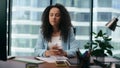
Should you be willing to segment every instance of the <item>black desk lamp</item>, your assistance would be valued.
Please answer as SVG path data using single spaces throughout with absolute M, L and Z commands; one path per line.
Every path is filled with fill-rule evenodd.
M 109 21 L 106 25 L 110 30 L 114 31 L 116 27 L 120 27 L 118 24 L 117 26 L 117 23 L 119 19 L 114 17 L 113 19 Z

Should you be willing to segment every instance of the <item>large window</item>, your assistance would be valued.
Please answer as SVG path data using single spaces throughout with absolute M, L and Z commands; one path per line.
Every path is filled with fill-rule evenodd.
M 111 43 L 114 48 L 112 51 L 113 51 L 113 56 L 117 56 L 120 57 L 120 50 L 119 52 L 120 44 L 119 46 L 120 42 L 120 35 L 119 37 L 120 32 L 120 28 L 116 28 L 116 30 L 114 32 L 105 27 L 105 24 L 109 22 L 113 17 L 116 17 L 120 15 L 120 8 L 118 4 L 120 4 L 120 0 L 94 0 L 94 7 L 93 14 L 94 12 L 93 17 L 94 21 L 93 22 L 93 30 L 94 32 L 98 32 L 99 30 L 103 30 L 103 32 L 106 32 L 112 39 Z M 117 24 L 120 24 L 120 21 L 118 21 Z
M 118 51 L 120 47 L 120 28 L 116 28 L 116 31 L 113 32 L 109 30 L 109 29 L 105 27 L 105 25 L 108 21 L 114 17 L 118 17 L 116 16 L 120 15 L 120 10 L 119 3 L 120 5 L 120 0 L 93 0 L 94 3 L 92 4 L 94 5 L 93 8 L 93 25 L 90 25 L 91 21 L 90 14 L 91 16 L 90 8 L 91 10 L 90 4 L 91 6 L 91 0 L 12 0 L 13 3 L 12 8 L 12 16 L 11 27 L 12 25 L 11 32 L 11 55 L 16 55 L 21 56 L 25 55 L 26 56 L 31 55 L 35 55 L 33 54 L 34 48 L 34 47 L 36 44 L 36 42 L 41 23 L 41 16 L 43 11 L 47 6 L 51 4 L 50 2 L 52 1 L 52 4 L 59 3 L 63 4 L 66 7 L 70 14 L 73 26 L 76 28 L 76 40 L 77 40 L 79 44 L 78 45 L 82 51 L 83 49 L 84 51 L 84 44 L 88 41 L 90 40 L 90 26 L 92 26 L 94 32 L 98 32 L 101 29 L 105 32 L 112 37 L 112 41 L 111 43 L 114 47 L 113 51 L 114 55 L 119 55 L 120 53 L 119 53 L 120 51 Z M 120 22 L 117 23 L 120 24 Z
M 107 7 L 112 7 L 112 0 L 98 0 L 98 6 L 100 7 L 104 7 L 109 8 Z
M 14 55 L 33 55 L 34 47 L 36 45 L 36 41 L 38 36 L 39 28 L 40 30 L 41 20 L 41 16 L 44 9 L 49 5 L 50 5 L 50 0 L 30 0 L 28 1 L 30 2 L 26 2 L 29 0 L 14 0 L 11 2 L 13 2 L 12 11 L 12 20 L 11 39 L 12 40 L 11 43 L 11 54 Z M 89 31 L 90 15 L 90 4 L 89 0 L 81 1 L 83 0 L 53 0 L 52 4 L 59 3 L 63 4 L 66 7 L 70 14 L 73 26 L 76 28 L 76 39 L 80 45 L 77 45 L 82 49 L 85 47 L 83 46 L 89 39 Z M 78 3 L 79 1 L 81 4 L 81 5 Z M 86 3 L 87 3 L 87 5 L 83 4 Z M 85 10 L 86 12 L 82 11 Z M 83 38 L 86 37 L 85 39 Z M 29 50 L 26 50 L 27 49 Z
M 112 15 L 112 13 L 110 12 L 98 12 L 97 19 L 97 21 L 109 21 L 111 19 Z
M 50 0 L 12 0 L 12 15 L 11 28 L 12 26 L 11 31 L 11 55 L 26 56 L 31 56 L 35 54 L 33 54 L 34 48 L 35 44 L 36 46 L 36 41 L 38 36 L 39 28 L 40 30 L 41 19 L 41 15 L 44 9 L 49 5 L 50 5 Z

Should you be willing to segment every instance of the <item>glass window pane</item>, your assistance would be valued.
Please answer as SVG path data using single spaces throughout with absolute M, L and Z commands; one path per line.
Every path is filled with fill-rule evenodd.
M 30 55 L 33 56 L 34 46 L 36 45 L 36 41 L 38 36 L 39 28 L 40 30 L 41 19 L 41 15 L 44 9 L 49 5 L 50 5 L 50 0 L 12 0 L 12 20 L 11 24 L 12 22 L 11 35 L 11 55 L 16 55 L 23 56 L 21 55 L 30 56 Z
M 31 12 L 31 20 L 36 21 L 40 21 L 41 19 L 42 12 L 33 12 L 35 11 Z
M 101 7 L 111 7 L 112 5 L 112 0 L 98 0 L 98 6 Z
M 120 44 L 119 46 L 120 42 L 120 35 L 119 37 L 120 33 L 120 29 L 116 27 L 115 31 L 114 32 L 107 28 L 105 25 L 107 23 L 114 17 L 118 17 L 120 19 L 118 16 L 120 15 L 119 10 L 120 12 L 120 5 L 119 7 L 120 1 L 120 0 L 96 0 L 94 4 L 95 4 L 94 7 L 95 7 L 93 13 L 94 13 L 93 18 L 94 19 L 93 24 L 93 31 L 95 32 L 99 32 L 97 31 L 101 30 L 106 33 L 108 34 L 106 35 L 109 35 L 112 39 L 111 43 L 110 41 L 111 45 L 115 48 L 113 50 L 112 48 L 113 56 L 116 56 L 120 58 L 120 49 L 119 51 L 120 47 Z M 120 24 L 120 20 L 119 22 L 118 20 L 117 25 Z
M 76 7 L 83 8 L 90 8 L 90 0 L 74 0 L 75 4 Z
M 81 21 L 86 22 L 90 22 L 90 13 L 84 13 L 80 12 L 82 13 L 76 13 L 76 21 Z
M 89 37 L 89 27 L 87 26 L 77 26 L 75 27 L 76 29 L 76 35 L 88 35 Z
M 21 11 L 18 10 L 13 13 L 13 17 L 12 18 L 16 20 L 16 19 L 21 20 L 19 19 L 26 20 L 30 19 L 30 11 L 25 11 L 19 10 Z
M 32 5 L 31 4 L 31 0 L 13 0 L 13 6 L 23 6 L 24 7 Z
M 111 19 L 112 15 L 112 13 L 110 12 L 98 12 L 98 18 L 97 16 L 99 22 L 100 21 L 107 21 Z
M 50 0 L 32 0 L 31 5 L 31 6 L 39 8 L 46 7 L 48 5 L 50 5 Z

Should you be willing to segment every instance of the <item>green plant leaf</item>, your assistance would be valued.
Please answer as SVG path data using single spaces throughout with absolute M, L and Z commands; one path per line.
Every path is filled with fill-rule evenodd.
M 102 30 L 100 30 L 97 35 L 98 37 L 102 37 L 103 35 L 103 34 Z
M 111 50 L 107 50 L 107 52 L 111 57 L 112 55 L 112 51 Z
M 90 43 L 88 41 L 84 46 L 85 49 L 89 49 L 90 47 Z
M 85 49 L 89 49 L 91 47 L 87 45 L 84 46 Z
M 107 44 L 107 48 L 111 49 L 114 48 L 111 44 Z
M 104 37 L 102 38 L 106 41 L 111 41 L 113 39 L 108 37 Z
M 93 46 L 92 50 L 96 49 L 98 46 L 99 45 L 94 45 L 96 46 Z
M 92 32 L 92 34 L 97 35 L 95 32 Z
M 102 41 L 100 40 L 95 40 L 95 42 L 100 43 Z
M 104 42 L 100 42 L 99 45 L 100 48 L 104 50 L 108 49 L 107 48 Z
M 100 49 L 95 49 L 97 50 L 92 51 L 91 55 L 94 56 L 100 56 L 104 55 L 104 50 Z

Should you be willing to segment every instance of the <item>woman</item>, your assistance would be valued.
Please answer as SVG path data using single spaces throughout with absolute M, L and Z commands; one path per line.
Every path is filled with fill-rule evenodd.
M 35 49 L 35 54 L 38 56 L 42 56 L 46 57 L 59 55 L 60 56 L 72 57 L 76 56 L 76 49 L 78 48 L 76 44 L 75 38 L 72 26 L 70 17 L 68 12 L 64 6 L 60 4 L 55 4 L 57 5 L 51 5 L 46 8 L 43 13 L 42 18 L 42 23 L 40 32 L 39 36 Z

